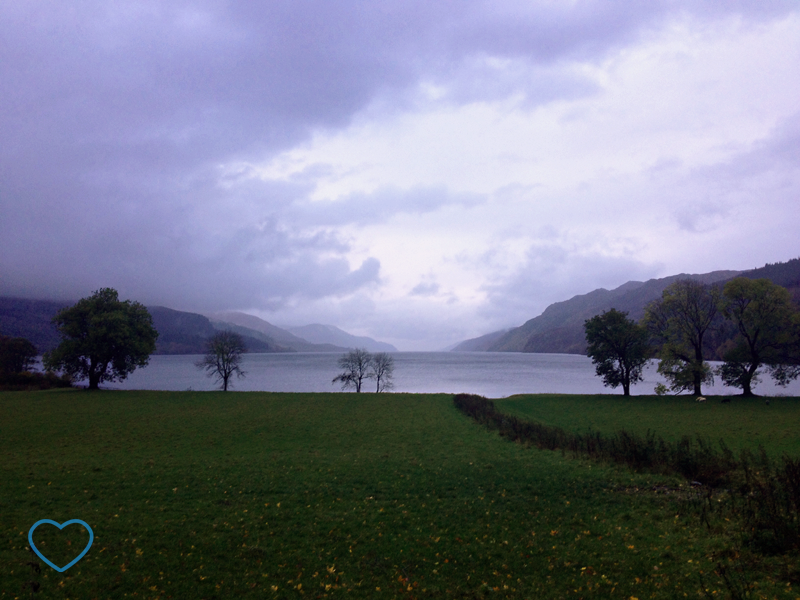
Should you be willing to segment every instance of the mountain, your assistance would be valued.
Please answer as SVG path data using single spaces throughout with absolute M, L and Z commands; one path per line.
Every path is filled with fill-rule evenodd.
M 229 326 L 236 331 L 241 332 L 246 330 L 251 334 L 257 333 L 277 344 L 286 348 L 290 351 L 307 352 L 341 352 L 346 351 L 347 347 L 324 342 L 316 343 L 311 340 L 305 339 L 255 316 L 240 312 L 230 311 L 208 315 L 214 324 L 222 328 Z
M 0 297 L 0 333 L 13 337 L 24 337 L 33 343 L 41 353 L 52 350 L 57 347 L 61 340 L 56 328 L 51 321 L 58 311 L 75 303 L 5 297 Z M 159 333 L 155 354 L 200 354 L 205 352 L 207 339 L 218 331 L 207 318 L 202 315 L 156 306 L 147 308 L 153 319 L 154 326 Z M 246 333 L 242 335 L 249 352 L 280 352 L 292 350 L 268 340 L 264 340 Z
M 73 303 L 43 300 L 26 299 L 7 297 L 0 297 L 0 334 L 12 337 L 24 337 L 34 344 L 40 353 L 55 349 L 60 342 L 60 337 L 51 320 L 58 311 L 71 305 Z
M 708 274 L 696 275 L 682 274 L 645 282 L 631 281 L 613 290 L 600 289 L 548 306 L 542 314 L 528 321 L 520 327 L 514 328 L 501 335 L 497 332 L 463 342 L 456 347 L 454 351 L 468 351 L 556 353 L 584 354 L 586 349 L 583 325 L 585 320 L 612 308 L 629 313 L 630 318 L 638 320 L 644 316 L 645 306 L 651 301 L 660 298 L 663 291 L 670 284 L 682 279 L 692 279 L 708 284 L 727 281 L 741 273 L 736 271 L 717 271 Z
M 788 289 L 792 298 L 796 305 L 800 306 L 800 258 L 796 258 L 783 263 L 767 264 L 763 267 L 744 272 L 740 275 L 752 279 L 765 278 Z
M 473 351 L 477 352 L 488 351 L 489 348 L 505 334 L 511 330 L 508 329 L 503 329 L 479 337 L 466 340 L 454 345 L 448 350 L 452 351 L 467 352 Z
M 753 278 L 766 278 L 788 289 L 796 303 L 800 305 L 800 259 L 793 259 L 785 263 L 768 264 L 763 267 L 746 271 L 719 271 L 696 275 L 682 274 L 645 282 L 631 281 L 613 290 L 600 289 L 548 306 L 542 314 L 513 329 L 491 333 L 462 342 L 455 347 L 453 351 L 519 352 L 584 354 L 586 347 L 583 325 L 585 320 L 612 308 L 628 312 L 631 319 L 640 320 L 644 315 L 645 306 L 650 302 L 660 298 L 664 289 L 669 285 L 681 279 L 692 279 L 707 284 L 723 284 L 738 276 Z
M 206 352 L 207 340 L 215 334 L 220 328 L 214 326 L 207 317 L 199 314 L 179 311 L 159 306 L 147 307 L 153 319 L 153 323 L 159 334 L 157 341 L 155 354 L 202 354 Z M 238 332 L 242 337 L 248 352 L 279 352 L 292 351 L 269 340 L 260 339 L 242 332 Z
M 310 342 L 334 344 L 338 346 L 343 346 L 347 348 L 363 348 L 371 352 L 397 352 L 397 350 L 393 345 L 375 340 L 371 338 L 363 336 L 355 336 L 331 325 L 312 324 L 299 327 L 292 327 L 286 328 L 292 333 Z

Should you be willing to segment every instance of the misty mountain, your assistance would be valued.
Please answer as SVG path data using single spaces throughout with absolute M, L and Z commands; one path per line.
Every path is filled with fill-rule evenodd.
M 231 311 L 211 314 L 209 316 L 214 323 L 223 328 L 227 325 L 239 332 L 246 331 L 252 335 L 257 333 L 279 345 L 287 348 L 291 351 L 306 352 L 342 352 L 347 350 L 346 346 L 337 345 L 333 343 L 319 342 L 305 339 L 255 316 L 240 312 Z
M 797 303 L 800 298 L 800 259 L 793 260 L 743 272 L 737 271 L 719 271 L 696 275 L 681 274 L 645 282 L 630 281 L 612 290 L 600 289 L 548 306 L 542 314 L 513 329 L 495 332 L 461 342 L 452 351 L 475 351 L 585 354 L 586 346 L 583 325 L 585 320 L 612 308 L 629 313 L 629 317 L 638 321 L 644 316 L 645 306 L 650 302 L 660 298 L 664 289 L 669 285 L 681 279 L 690 279 L 709 284 L 723 284 L 737 276 L 752 278 L 766 278 L 788 289 Z
M 60 336 L 51 321 L 58 311 L 71 305 L 71 303 L 45 300 L 39 300 L 8 297 L 0 297 L 0 334 L 12 337 L 23 337 L 32 342 L 41 353 L 55 349 L 60 342 Z
M 0 333 L 13 337 L 24 337 L 33 343 L 41 353 L 52 350 L 60 343 L 60 336 L 51 321 L 58 311 L 75 303 L 41 300 L 0 297 Z M 200 354 L 206 351 L 206 341 L 218 331 L 205 316 L 157 306 L 147 308 L 153 319 L 154 326 L 159 333 L 155 354 Z M 269 340 L 265 340 L 245 332 L 238 332 L 242 334 L 249 352 L 284 352 L 293 350 Z
M 498 331 L 492 332 L 479 337 L 466 340 L 456 344 L 447 350 L 452 351 L 467 352 L 472 351 L 480 352 L 487 351 L 497 341 L 504 335 L 510 331 L 510 329 L 503 329 Z
M 232 329 L 227 327 L 216 327 L 206 316 L 194 313 L 178 311 L 164 307 L 147 307 L 153 319 L 154 326 L 159 333 L 155 354 L 205 354 L 207 341 L 221 329 Z M 248 352 L 260 353 L 273 352 L 285 352 L 293 350 L 281 346 L 270 340 L 266 340 L 239 330 Z
M 347 348 L 363 348 L 371 352 L 396 352 L 397 350 L 393 345 L 375 340 L 365 336 L 355 336 L 344 331 L 334 326 L 319 324 L 312 324 L 304 326 L 286 328 L 292 333 L 310 342 L 334 344 L 338 346 L 343 346 Z

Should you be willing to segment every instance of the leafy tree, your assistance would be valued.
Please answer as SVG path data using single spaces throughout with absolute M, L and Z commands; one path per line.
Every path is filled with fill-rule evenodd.
M 719 349 L 725 363 L 717 370 L 726 385 L 741 388 L 744 396 L 754 396 L 752 389 L 760 380 L 759 374 L 764 366 L 781 386 L 800 375 L 800 370 L 792 357 L 798 344 L 797 311 L 793 308 L 788 290 L 765 279 L 751 279 L 740 277 L 729 281 L 724 287 L 721 302 L 721 312 L 737 327 L 737 335 Z
M 704 359 L 709 333 L 718 316 L 719 288 L 706 286 L 695 280 L 680 280 L 670 285 L 663 291 L 661 299 L 650 303 L 646 308 L 645 324 L 655 339 L 660 344 L 658 372 L 665 376 L 670 383 L 670 388 L 674 391 L 692 390 L 695 395 L 702 395 L 701 387 L 703 383 L 713 381 L 712 371 Z
M 387 353 L 379 352 L 372 356 L 370 364 L 370 374 L 372 378 L 376 380 L 376 394 L 392 388 L 393 384 L 394 358 Z
M 53 319 L 62 340 L 56 349 L 44 355 L 44 366 L 48 371 L 55 370 L 62 371 L 72 378 L 89 380 L 89 389 L 98 389 L 100 383 L 106 381 L 123 380 L 138 367 L 146 366 L 153 351 L 158 334 L 153 325 L 151 316 L 145 307 L 137 302 L 119 300 L 117 291 L 111 288 L 102 288 L 73 306 L 59 311 Z
M 332 380 L 332 383 L 340 382 L 343 390 L 350 388 L 354 388 L 357 393 L 361 392 L 362 386 L 365 379 L 370 379 L 374 377 L 371 367 L 372 365 L 372 355 L 365 349 L 354 349 L 339 359 L 338 364 L 343 371 Z
M 622 384 L 624 396 L 630 396 L 630 384 L 642 381 L 642 371 L 648 359 L 649 354 L 648 333 L 646 329 L 627 317 L 628 312 L 623 312 L 612 309 L 585 321 L 584 326 L 587 344 L 587 354 L 596 366 L 596 374 L 603 378 L 604 385 L 615 388 Z
M 0 335 L 0 374 L 15 374 L 30 371 L 34 364 L 38 351 L 35 345 L 28 340 L 20 337 L 14 338 Z
M 231 376 L 235 373 L 239 379 L 247 374 L 240 367 L 241 357 L 247 350 L 242 337 L 237 333 L 230 331 L 220 331 L 210 338 L 207 345 L 207 351 L 203 359 L 195 363 L 196 367 L 206 370 L 209 377 L 214 377 L 221 382 L 221 389 L 226 392 L 230 384 L 232 388 Z

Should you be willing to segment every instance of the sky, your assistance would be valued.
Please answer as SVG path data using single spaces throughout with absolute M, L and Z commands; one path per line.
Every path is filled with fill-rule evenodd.
M 555 302 L 602 287 L 612 289 L 628 281 L 725 269 L 743 270 L 800 257 L 800 5 L 794 0 L 670 0 L 314 1 L 30 0 L 0 3 L 0 295 L 74 300 L 111 286 L 125 299 L 196 312 L 241 310 L 280 325 L 327 324 L 392 343 L 402 350 L 436 350 L 462 340 L 524 323 Z

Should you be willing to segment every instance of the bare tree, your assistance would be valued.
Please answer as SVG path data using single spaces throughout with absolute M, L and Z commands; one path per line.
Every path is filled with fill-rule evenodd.
M 230 379 L 235 372 L 238 378 L 245 377 L 245 372 L 240 367 L 241 355 L 246 352 L 246 347 L 242 338 L 239 334 L 231 331 L 220 331 L 209 340 L 207 352 L 203 359 L 195 363 L 196 367 L 207 371 L 208 377 L 214 377 L 221 382 L 222 391 L 227 391 L 229 386 L 233 387 Z
M 376 380 L 376 394 L 392 388 L 394 384 L 392 380 L 394 368 L 394 361 L 392 356 L 387 353 L 379 352 L 372 356 L 370 373 L 372 378 Z
M 356 393 L 360 393 L 364 380 L 373 378 L 371 371 L 372 355 L 365 349 L 354 349 L 339 359 L 338 364 L 343 371 L 332 380 L 332 383 L 341 382 L 343 390 L 350 388 L 355 388 Z

